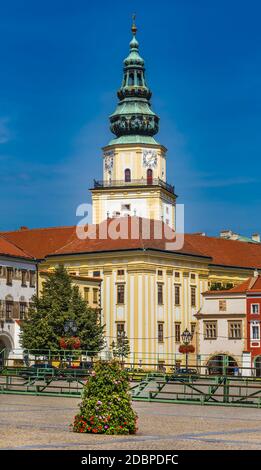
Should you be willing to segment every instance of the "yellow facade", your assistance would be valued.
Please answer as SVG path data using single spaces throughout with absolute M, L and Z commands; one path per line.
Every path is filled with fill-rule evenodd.
M 207 259 L 198 257 L 160 252 L 114 252 L 65 255 L 47 258 L 42 264 L 42 270 L 49 270 L 62 263 L 69 272 L 75 272 L 77 276 L 87 277 L 92 276 L 94 271 L 99 270 L 103 281 L 101 287 L 101 317 L 106 326 L 106 341 L 108 350 L 113 340 L 117 339 L 117 325 L 122 323 L 130 342 L 131 362 L 147 368 L 162 361 L 167 365 L 184 359 L 178 352 L 180 343 L 175 339 L 176 325 L 179 324 L 181 334 L 186 327 L 190 330 L 197 320 L 194 316 L 199 310 L 201 305 L 201 293 L 208 289 L 209 282 L 216 281 L 237 283 L 247 278 L 250 274 L 251 270 L 209 268 Z M 117 304 L 117 288 L 119 284 L 124 286 L 124 303 Z M 159 306 L 158 299 L 158 284 L 163 285 L 163 303 Z M 175 286 L 180 286 L 180 305 L 175 305 Z M 191 287 L 196 288 L 196 300 L 195 307 L 191 305 Z M 163 341 L 159 341 L 158 323 L 163 323 Z M 198 354 L 198 338 L 196 325 L 193 341 Z
M 101 308 L 101 289 L 102 279 L 97 277 L 78 275 L 76 271 L 72 269 L 68 269 L 68 273 L 72 280 L 73 285 L 79 286 L 78 287 L 82 297 L 91 308 L 96 308 L 100 310 Z M 54 270 L 54 265 L 48 266 L 48 270 L 44 269 L 39 270 L 38 285 L 39 294 L 41 295 L 43 284 L 45 282 L 48 271 L 51 272 Z

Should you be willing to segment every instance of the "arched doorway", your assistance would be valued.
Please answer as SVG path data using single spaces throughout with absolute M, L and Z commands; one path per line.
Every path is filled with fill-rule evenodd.
M 230 356 L 222 354 L 211 357 L 207 363 L 207 368 L 209 375 L 235 375 L 238 371 L 238 365 L 235 359 L 231 356 Z
M 147 184 L 150 185 L 153 183 L 153 171 L 152 169 L 148 169 L 147 172 Z
M 256 357 L 254 362 L 255 366 L 256 373 L 256 377 L 261 377 L 261 356 L 257 356 L 259 357 Z
M 0 352 L 5 349 L 8 351 L 11 351 L 13 348 L 12 341 L 8 334 L 7 335 L 4 331 L 3 333 L 0 333 Z
M 13 348 L 12 341 L 8 334 L 4 333 L 0 333 L 0 367 L 2 367 L 4 363 L 5 359 L 7 359 L 10 352 Z

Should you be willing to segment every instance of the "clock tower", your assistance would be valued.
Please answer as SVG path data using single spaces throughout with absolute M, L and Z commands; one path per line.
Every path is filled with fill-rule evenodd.
M 139 44 L 136 38 L 137 28 L 133 21 L 132 30 L 133 35 L 130 45 L 130 51 L 128 56 L 124 61 L 124 67 L 122 84 L 117 94 L 119 102 L 114 113 L 110 115 L 110 128 L 115 137 L 103 149 L 103 179 L 99 181 L 94 180 L 94 186 L 91 190 L 93 206 L 93 223 L 100 223 L 107 218 L 137 215 L 136 216 L 163 221 L 175 229 L 175 204 L 176 198 L 174 187 L 166 182 L 166 148 L 157 142 L 154 137 L 158 133 L 159 123 L 159 118 L 151 109 L 150 100 L 152 94 L 146 83 L 144 61 L 139 53 Z

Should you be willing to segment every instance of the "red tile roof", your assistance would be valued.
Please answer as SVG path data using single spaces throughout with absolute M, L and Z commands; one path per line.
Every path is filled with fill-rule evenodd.
M 32 257 L 27 253 L 12 243 L 10 242 L 2 236 L 0 236 L 0 255 L 4 255 L 16 257 L 21 258 L 32 259 Z
M 204 254 L 213 258 L 210 264 L 215 265 L 252 268 L 261 268 L 261 244 L 256 244 L 238 241 L 192 234 L 187 234 L 185 238 L 192 246 L 193 248 L 198 250 Z
M 59 248 L 65 245 L 72 233 L 75 233 L 75 226 L 70 226 L 68 227 L 57 227 L 34 229 L 25 229 L 9 232 L 2 232 L 1 234 L 9 241 L 17 245 L 23 250 L 27 251 L 32 256 L 38 259 L 43 259 L 49 254 L 55 251 Z
M 42 259 L 49 255 L 57 255 L 125 250 L 135 249 L 154 250 L 166 251 L 166 247 L 167 237 L 165 236 L 161 239 L 157 239 L 154 228 L 155 221 L 133 217 L 118 219 L 108 219 L 98 226 L 91 226 L 96 233 L 99 229 L 110 230 L 111 224 L 128 222 L 128 228 L 125 240 L 119 238 L 115 239 L 111 236 L 106 239 L 99 238 L 82 240 L 77 237 L 75 226 L 46 228 L 38 229 L 25 229 L 12 232 L 2 232 L 4 238 L 37 259 Z M 261 268 L 261 244 L 256 244 L 213 237 L 204 236 L 197 234 L 186 234 L 183 248 L 179 250 L 173 250 L 178 253 L 209 258 L 208 263 L 211 265 L 229 266 L 247 268 Z M 138 224 L 138 235 L 136 239 L 130 238 L 130 219 Z M 172 231 L 169 227 L 158 221 L 156 225 L 157 230 L 161 230 L 165 227 L 167 236 Z M 145 223 L 145 227 L 150 228 L 150 237 L 144 236 L 141 229 L 141 221 Z
M 148 219 L 142 219 L 138 217 L 124 217 L 126 218 L 108 219 L 98 226 L 95 225 L 89 226 L 95 235 L 93 239 L 89 238 L 82 240 L 77 237 L 75 230 L 66 244 L 51 254 L 56 255 L 69 254 L 112 251 L 140 249 L 145 250 L 157 250 L 164 251 L 168 250 L 167 244 L 176 240 L 172 238 L 174 233 L 171 228 L 160 221 L 155 221 Z M 187 254 L 192 256 L 207 257 L 201 252 L 192 246 L 190 242 L 185 240 L 182 248 L 176 252 L 183 254 Z M 114 237 L 111 232 L 114 224 L 121 224 L 126 230 L 124 237 L 121 233 L 121 238 Z M 133 228 L 138 228 L 135 233 L 136 239 L 132 236 Z M 106 237 L 102 238 L 99 235 L 102 231 Z

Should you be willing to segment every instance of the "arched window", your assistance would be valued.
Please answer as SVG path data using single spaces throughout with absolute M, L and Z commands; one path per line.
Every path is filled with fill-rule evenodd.
M 142 86 L 143 85 L 142 80 L 142 78 L 141 73 L 138 73 L 137 76 L 138 86 Z
M 152 184 L 153 182 L 153 171 L 152 169 L 148 169 L 147 172 L 147 184 Z
M 129 86 L 134 86 L 134 73 L 130 73 L 129 78 Z
M 125 169 L 125 182 L 131 182 L 131 170 L 129 169 Z

